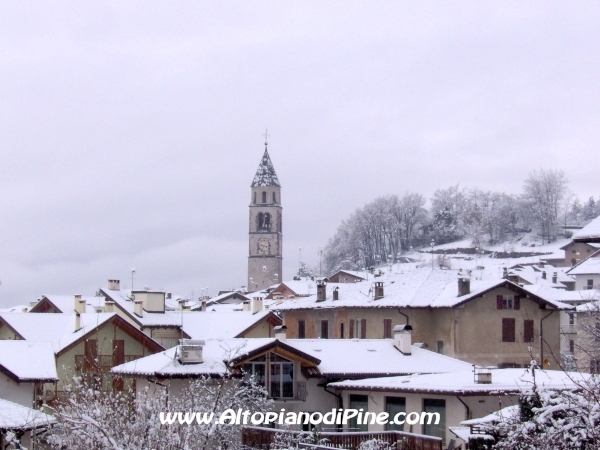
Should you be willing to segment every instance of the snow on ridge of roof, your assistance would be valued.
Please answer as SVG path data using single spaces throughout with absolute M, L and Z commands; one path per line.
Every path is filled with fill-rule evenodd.
M 37 342 L 25 340 L 0 340 L 0 365 L 17 377 L 19 382 L 51 380 L 58 380 L 56 368 L 55 356 L 51 342 Z
M 572 237 L 573 240 L 580 240 L 585 239 L 600 238 L 600 216 L 598 216 L 580 230 L 574 233 Z
M 64 295 L 44 295 L 43 298 L 46 298 L 59 309 L 64 313 L 69 313 L 74 311 L 74 296 Z M 88 296 L 81 296 L 82 300 L 84 300 L 87 306 L 91 306 L 92 308 L 98 306 L 104 306 L 104 297 Z
M 358 380 L 348 380 L 328 384 L 341 390 L 344 388 L 361 389 L 430 392 L 443 393 L 449 395 L 471 393 L 491 394 L 503 392 L 508 393 L 518 393 L 529 390 L 533 385 L 533 377 L 529 369 L 518 368 L 502 369 L 491 369 L 492 379 L 491 384 L 475 383 L 473 369 L 457 372 L 453 372 L 377 378 Z M 591 376 L 587 374 L 539 369 L 535 371 L 535 380 L 539 389 L 578 389 L 581 382 L 585 383 Z
M 50 415 L 41 412 L 4 399 L 0 399 L 0 430 L 6 430 L 17 429 L 26 430 L 53 424 L 56 423 L 56 419 Z
M 218 295 L 207 300 L 207 305 L 210 305 L 215 303 L 219 303 L 221 300 L 226 299 L 233 296 L 238 295 L 245 298 L 246 300 L 250 300 L 250 298 L 243 294 L 239 292 L 235 291 L 236 292 L 229 292 Z
M 90 331 L 115 317 L 119 316 L 115 313 L 84 313 L 80 314 L 80 322 L 81 328 L 75 332 L 75 313 L 49 314 L 38 314 L 2 313 L 0 318 L 4 321 L 27 341 L 51 342 L 55 353 L 68 346 Z

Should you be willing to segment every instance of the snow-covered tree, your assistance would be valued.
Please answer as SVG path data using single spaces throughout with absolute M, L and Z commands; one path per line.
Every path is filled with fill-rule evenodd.
M 54 449 L 79 448 L 93 450 L 138 450 L 147 449 L 184 450 L 241 449 L 240 435 L 241 425 L 217 424 L 216 420 L 221 413 L 229 409 L 237 410 L 264 411 L 270 410 L 272 403 L 267 397 L 264 387 L 251 381 L 244 382 L 238 379 L 225 378 L 201 378 L 190 381 L 186 389 L 176 395 L 169 395 L 164 387 L 156 384 L 154 389 L 138 392 L 136 396 L 131 392 L 101 392 L 93 389 L 79 379 L 70 387 L 68 400 L 60 403 L 52 411 L 59 421 L 59 426 L 53 428 L 47 438 Z M 214 414 L 213 423 L 180 424 L 178 420 L 171 424 L 161 424 L 159 412 L 190 412 Z

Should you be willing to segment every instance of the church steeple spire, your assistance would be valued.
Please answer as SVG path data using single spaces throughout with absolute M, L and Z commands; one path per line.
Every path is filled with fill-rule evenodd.
M 252 183 L 250 187 L 263 186 L 267 186 L 280 187 L 279 181 L 273 165 L 270 158 L 267 148 L 267 143 L 265 139 L 265 150 L 262 158 L 255 175 Z

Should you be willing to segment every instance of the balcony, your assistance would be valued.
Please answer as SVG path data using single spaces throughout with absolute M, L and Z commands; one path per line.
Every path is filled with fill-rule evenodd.
M 270 397 L 275 400 L 280 400 L 284 401 L 289 400 L 306 401 L 307 392 L 306 390 L 306 382 L 290 381 L 286 381 L 282 382 L 271 382 L 269 391 Z

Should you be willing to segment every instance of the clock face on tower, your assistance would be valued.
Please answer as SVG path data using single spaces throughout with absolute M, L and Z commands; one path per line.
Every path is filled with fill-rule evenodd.
M 270 244 L 268 239 L 263 238 L 258 240 L 258 254 L 261 255 L 267 255 L 269 254 L 269 250 Z

